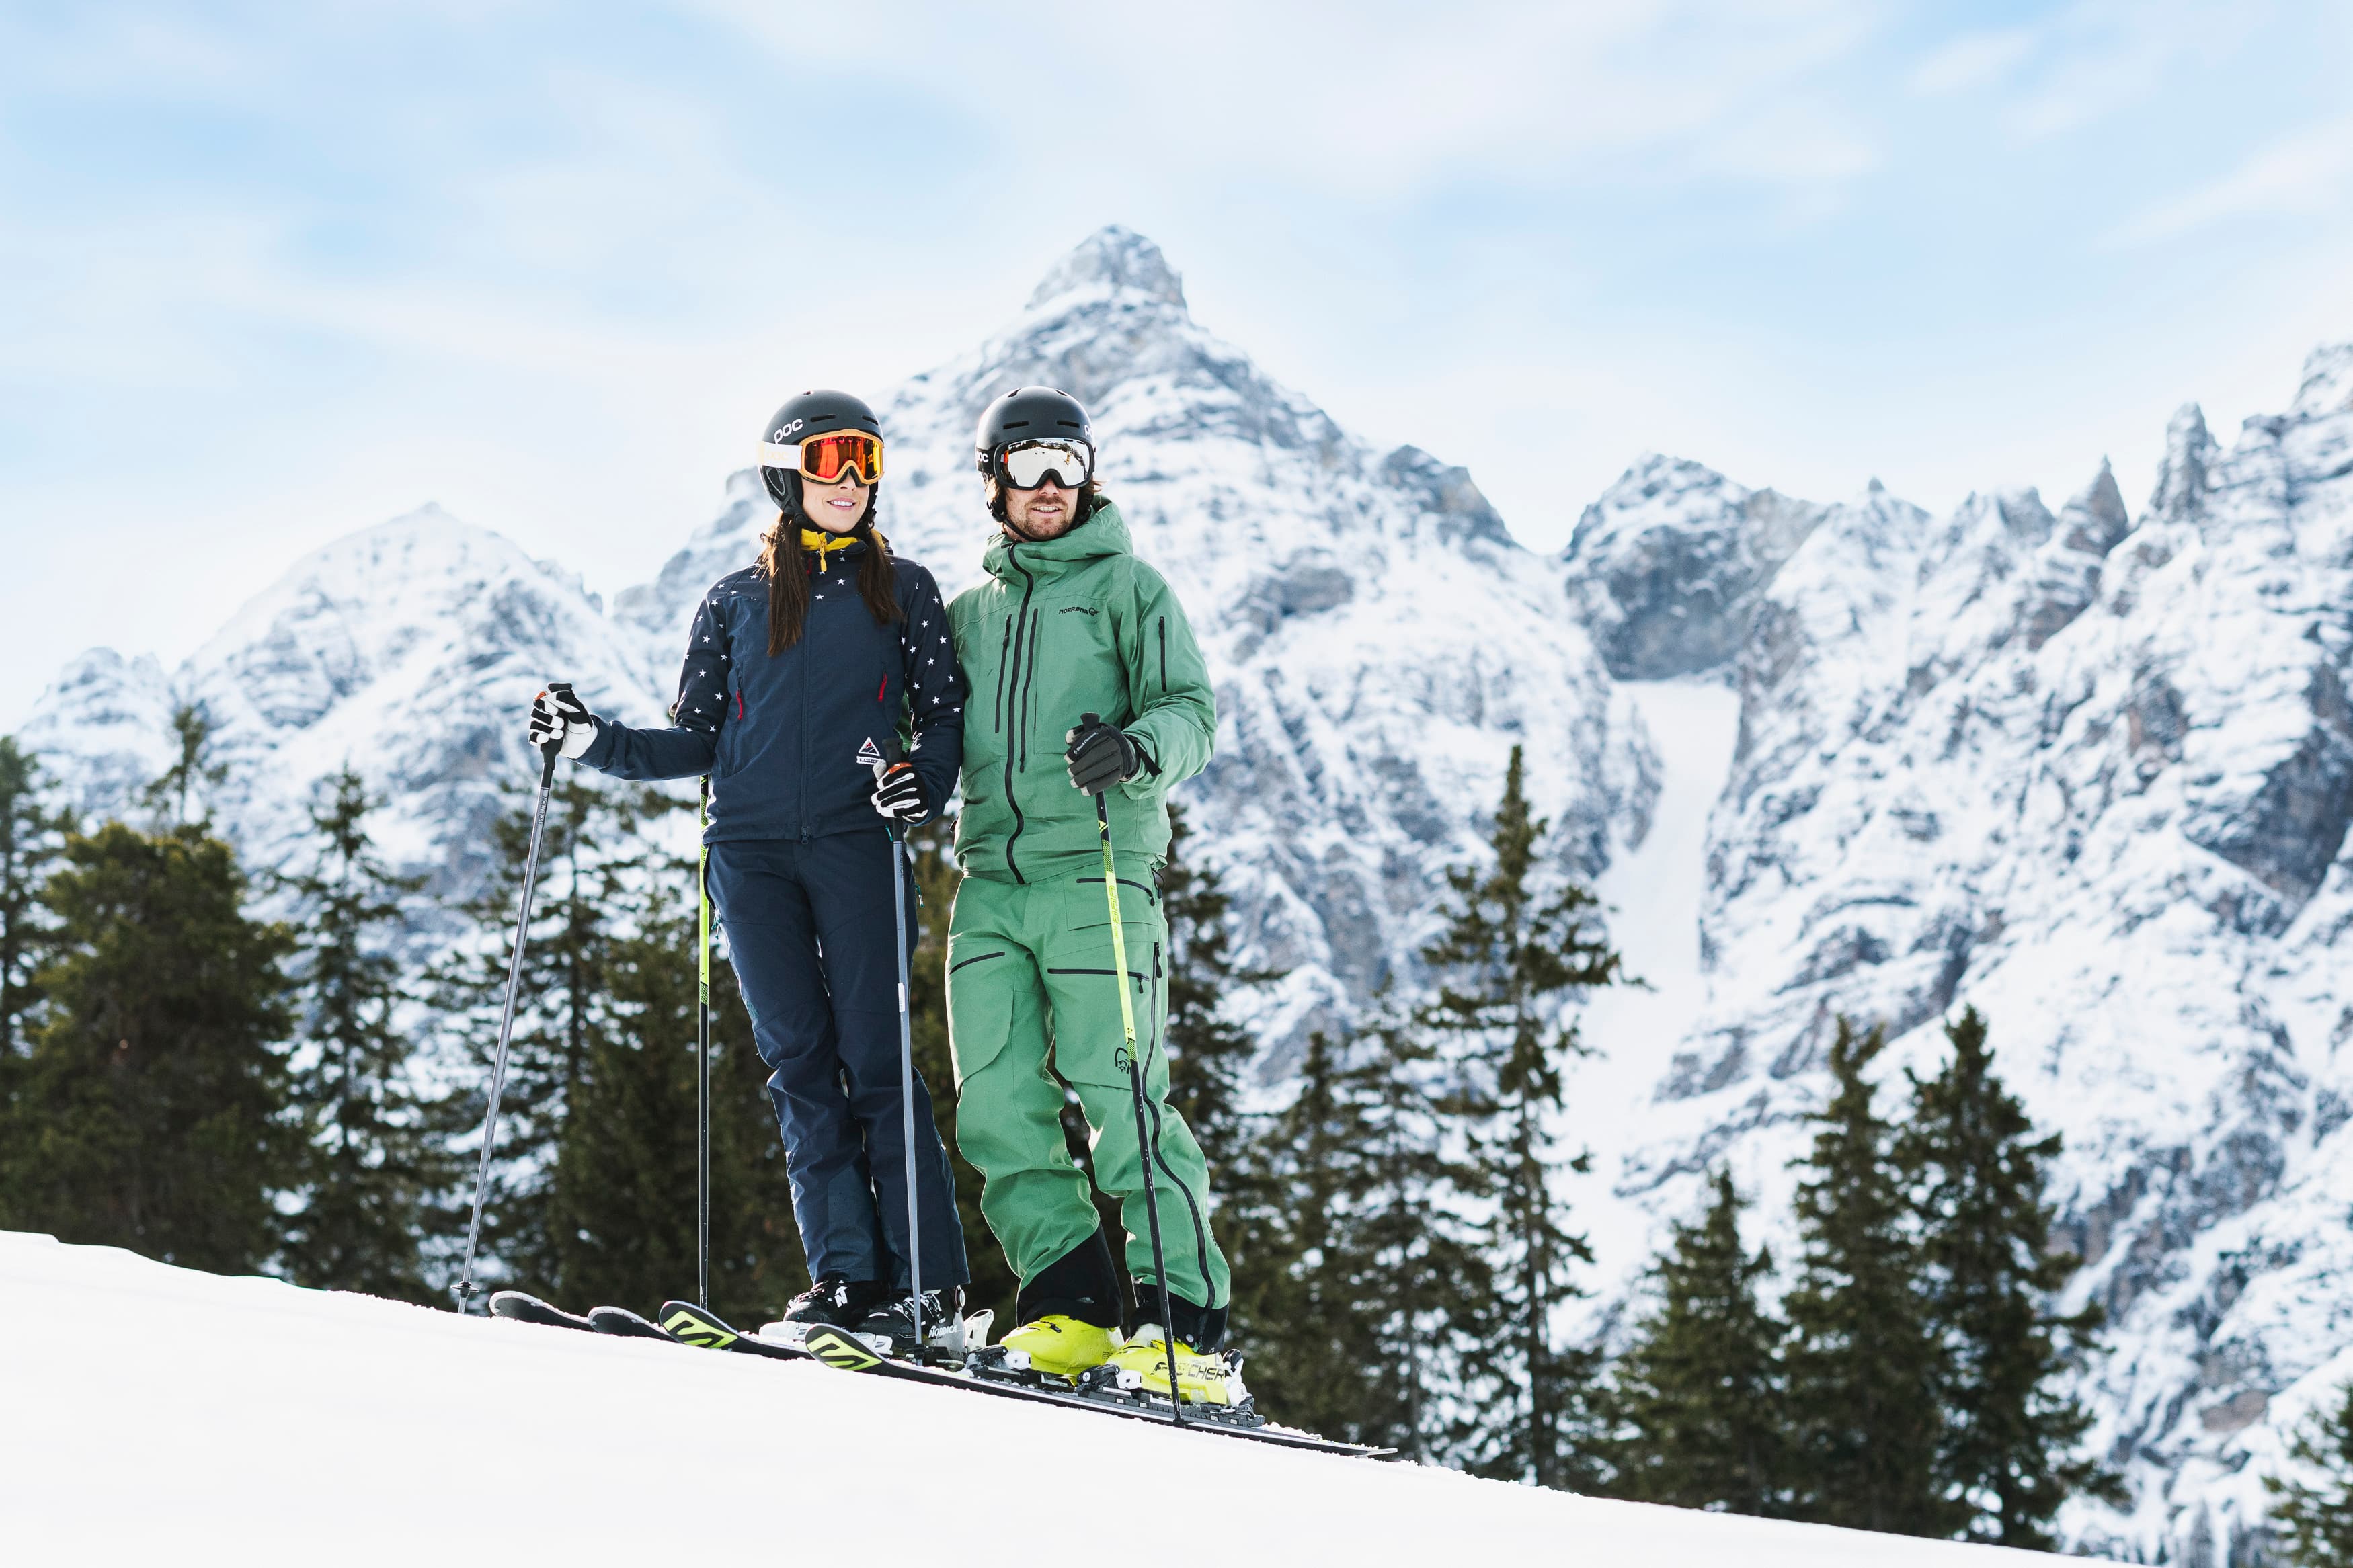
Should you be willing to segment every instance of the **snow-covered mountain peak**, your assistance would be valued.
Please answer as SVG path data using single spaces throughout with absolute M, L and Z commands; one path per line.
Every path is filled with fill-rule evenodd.
M 1092 234 L 1050 270 L 1029 296 L 1025 309 L 1032 313 L 1055 309 L 1078 297 L 1095 294 L 1130 294 L 1183 311 L 1187 308 L 1180 277 L 1154 241 L 1124 226 L 1111 224 Z

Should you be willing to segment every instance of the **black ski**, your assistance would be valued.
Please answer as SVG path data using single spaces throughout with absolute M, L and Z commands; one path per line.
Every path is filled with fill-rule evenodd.
M 854 1335 L 828 1324 L 810 1327 L 805 1338 L 808 1355 L 827 1365 L 844 1370 L 1059 1405 L 1300 1449 L 1355 1457 L 1385 1458 L 1396 1450 L 1350 1444 L 1266 1425 L 1240 1426 L 1232 1418 L 1197 1413 L 1179 1422 L 1167 1405 L 1129 1401 L 1124 1395 L 1060 1391 L 1013 1381 L 922 1365 L 877 1354 Z
M 807 1360 L 808 1353 L 791 1345 L 738 1332 L 716 1315 L 691 1302 L 673 1300 L 664 1302 L 659 1311 L 659 1326 L 670 1336 L 685 1343 L 704 1348 L 726 1350 L 785 1360 Z
M 490 1310 L 493 1315 L 517 1321 L 589 1331 L 594 1328 L 588 1319 L 565 1311 L 540 1299 L 519 1291 L 505 1290 L 495 1293 L 490 1300 Z
M 635 1313 L 621 1308 L 607 1305 L 593 1308 L 587 1316 L 587 1322 L 597 1332 L 620 1337 L 649 1339 L 670 1342 L 680 1342 L 659 1326 Z

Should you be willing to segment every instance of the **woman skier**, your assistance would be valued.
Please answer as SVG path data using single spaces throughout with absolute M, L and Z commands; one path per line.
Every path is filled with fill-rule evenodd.
M 820 1322 L 889 1340 L 902 1355 L 916 1349 L 908 1248 L 893 876 L 905 874 L 880 814 L 901 827 L 925 820 L 950 797 L 959 771 L 965 689 L 934 575 L 892 552 L 873 526 L 884 449 L 878 421 L 865 402 L 839 391 L 810 391 L 786 402 L 765 428 L 760 468 L 780 512 L 757 563 L 721 578 L 704 596 L 693 622 L 670 728 L 638 730 L 594 716 L 569 693 L 538 695 L 529 721 L 532 742 L 617 777 L 644 781 L 710 775 L 709 883 L 764 1063 L 787 1158 L 795 1213 L 813 1284 L 783 1315 L 804 1330 Z M 936 1344 L 960 1342 L 967 1264 L 946 1153 L 935 1132 L 928 1091 L 913 1079 L 923 1337 Z M 899 761 L 902 722 L 913 739 Z

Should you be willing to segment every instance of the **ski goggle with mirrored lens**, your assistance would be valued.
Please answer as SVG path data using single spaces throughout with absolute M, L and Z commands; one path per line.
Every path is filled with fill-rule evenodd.
M 1034 489 L 1050 479 L 1063 488 L 1078 489 L 1092 476 L 1092 450 L 1086 443 L 1055 439 L 1012 444 L 999 450 L 994 467 L 997 479 L 1011 489 L 1025 490 Z
M 855 431 L 821 434 L 790 444 L 765 441 L 760 449 L 763 466 L 799 472 L 807 479 L 822 483 L 836 483 L 849 476 L 868 485 L 879 481 L 882 471 L 882 442 L 874 435 Z

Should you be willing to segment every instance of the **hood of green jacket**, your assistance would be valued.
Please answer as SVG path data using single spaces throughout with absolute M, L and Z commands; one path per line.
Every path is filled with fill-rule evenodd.
M 1058 538 L 1048 541 L 1014 540 L 1001 530 L 984 552 L 983 568 L 992 576 L 1005 582 L 1015 569 L 1016 552 L 1021 567 L 1040 579 L 1057 577 L 1075 568 L 1109 556 L 1134 556 L 1132 534 L 1115 505 L 1101 498 L 1088 519 Z

